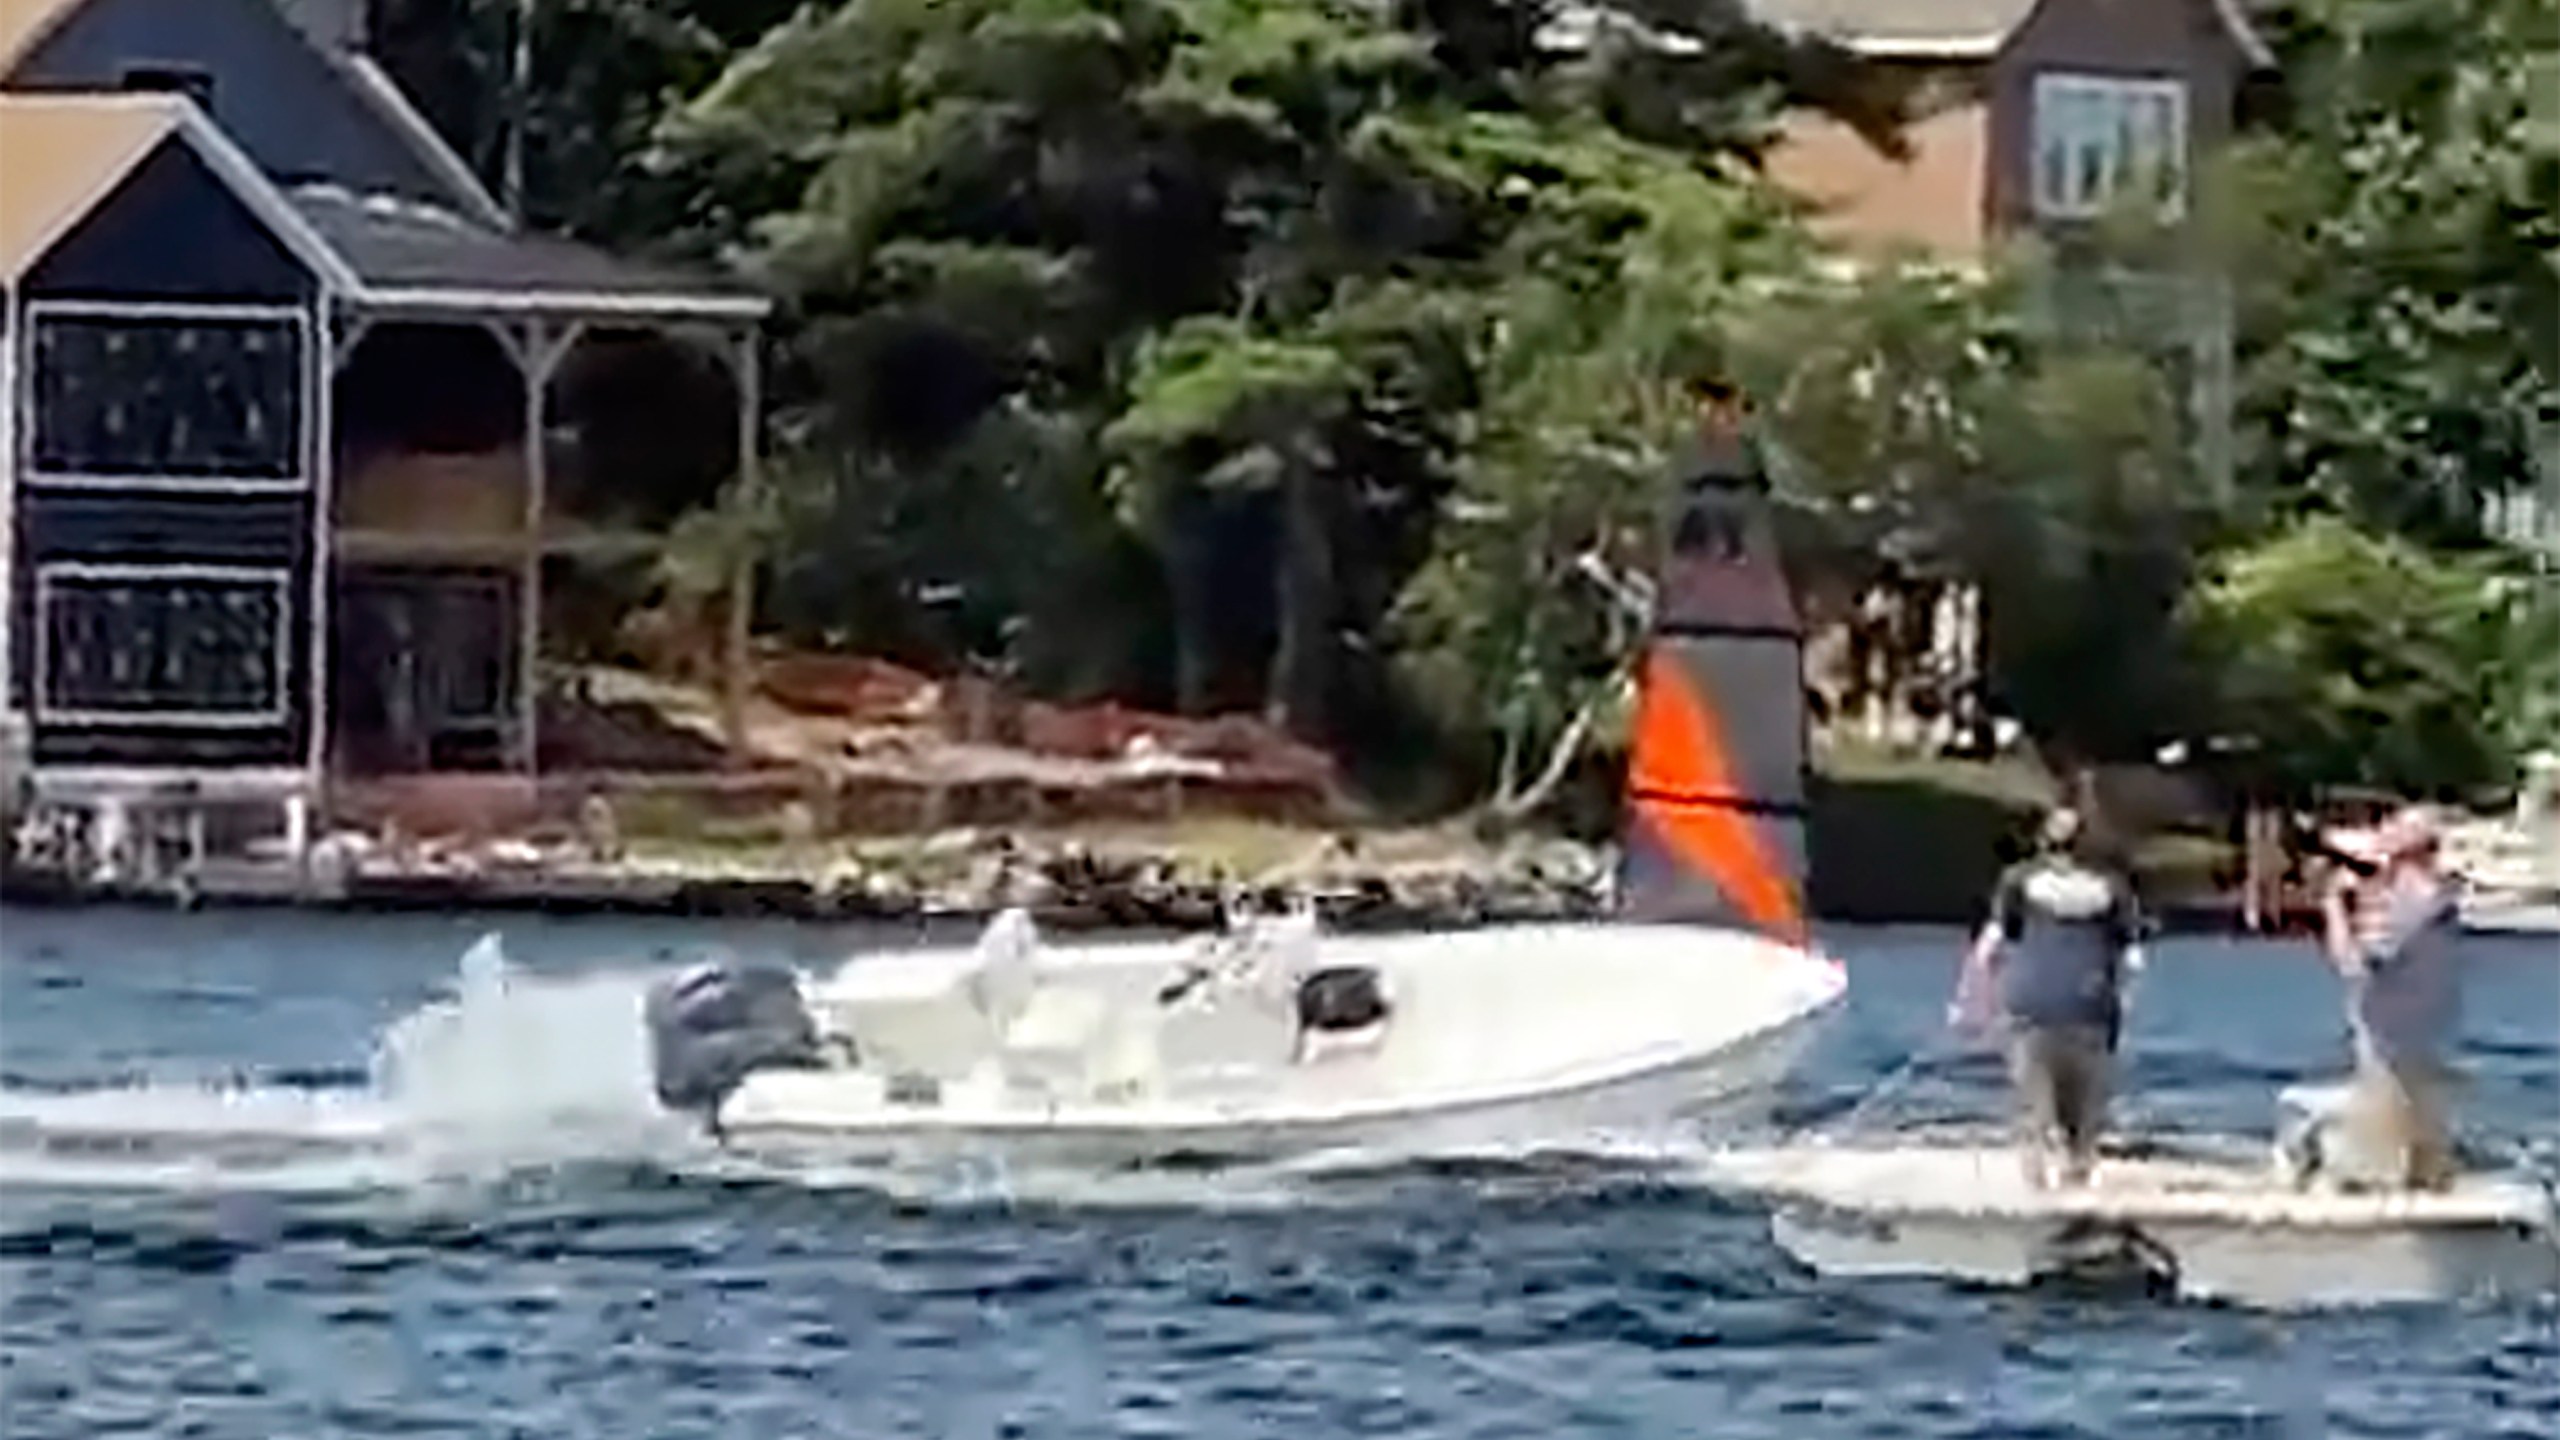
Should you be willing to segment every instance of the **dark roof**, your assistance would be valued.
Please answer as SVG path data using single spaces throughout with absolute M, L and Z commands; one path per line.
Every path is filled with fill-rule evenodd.
M 637 262 L 562 238 L 498 231 L 451 212 L 387 196 L 359 196 L 335 186 L 304 186 L 288 195 L 293 207 L 353 273 L 360 287 L 359 299 L 370 307 L 508 309 L 676 315 L 754 316 L 769 310 L 768 298 L 726 277 Z

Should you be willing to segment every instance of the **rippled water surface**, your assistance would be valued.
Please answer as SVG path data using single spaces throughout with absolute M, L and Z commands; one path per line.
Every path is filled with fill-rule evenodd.
M 172 1172 L 109 1194 L 17 1166 L 0 1193 L 0 1429 L 10 1440 L 101 1435 L 590 1437 L 1119 1436 L 2537 1436 L 2560 1435 L 2560 1312 L 2550 1303 L 2282 1318 L 2189 1306 L 1968 1291 L 1936 1282 L 1840 1283 L 1800 1273 L 1768 1244 L 1761 1216 L 1698 1191 L 1673 1158 L 1406 1168 L 1325 1185 L 1168 1176 L 1118 1186 L 888 1190 L 822 1177 L 748 1178 L 668 1155 L 642 1135 L 591 1130 L 642 975 L 711 944 L 809 962 L 831 960 L 861 937 L 805 928 L 505 920 L 509 958 L 543 976 L 584 976 L 456 1080 L 495 1148 L 453 1176 L 305 1173 L 300 1184 L 212 1185 Z M 451 985 L 458 957 L 491 918 L 0 911 L 0 1100 L 73 1104 L 84 1087 L 144 1085 L 135 1105 L 180 1104 L 192 1083 L 231 1074 L 295 1103 L 364 1102 L 374 1039 Z M 2163 948 L 2137 1005 L 2126 1116 L 2154 1126 L 2259 1130 L 2274 1084 L 2334 1068 L 2342 1054 L 2334 988 L 2305 948 L 2186 940 Z M 2544 944 L 2476 945 L 2465 1104 L 2484 1140 L 2507 1147 L 2560 1140 L 2560 959 Z M 1790 1096 L 1792 1119 L 1833 1116 L 1931 1036 L 1952 970 L 1954 937 L 1940 932 L 1838 932 L 1854 998 Z M 1995 1107 L 1996 1075 L 1980 1060 L 1933 1067 L 1878 1116 Z

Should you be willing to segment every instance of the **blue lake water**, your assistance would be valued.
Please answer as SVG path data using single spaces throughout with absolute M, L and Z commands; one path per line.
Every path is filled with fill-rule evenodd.
M 1303 1197 L 1173 1179 L 1141 1193 L 925 1195 L 688 1173 L 587 1145 L 568 1163 L 514 1168 L 468 1187 L 326 1199 L 181 1185 L 97 1195 L 17 1172 L 0 1184 L 0 1436 L 479 1437 L 1497 1436 L 2560 1436 L 2560 1308 L 2551 1301 L 2300 1317 L 1811 1277 L 1770 1246 L 1760 1214 L 1702 1192 L 1674 1166 L 1540 1164 L 1390 1173 Z M 497 1097 L 534 1119 L 583 1064 L 605 1065 L 640 974 L 713 946 L 810 963 L 832 961 L 866 937 L 817 927 L 474 917 L 0 911 L 0 1083 L 19 1100 L 107 1084 L 177 1087 L 228 1074 L 270 1087 L 361 1093 L 372 1040 L 450 984 L 460 952 L 493 926 L 528 971 L 598 977 L 492 1067 Z M 2184 939 L 2161 946 L 2136 1006 L 2122 1119 L 2183 1129 L 2263 1130 L 2275 1086 L 2343 1063 L 2336 987 L 2305 945 Z M 2560 1144 L 2560 955 L 2546 942 L 2474 945 L 2465 1119 L 2493 1147 Z M 1825 938 L 1851 962 L 1852 1004 L 1793 1086 L 1790 1118 L 1832 1115 L 1934 1037 L 1957 945 L 1949 931 L 1838 931 Z M 1982 1059 L 1933 1066 L 1877 1116 L 1997 1110 L 1997 1073 Z

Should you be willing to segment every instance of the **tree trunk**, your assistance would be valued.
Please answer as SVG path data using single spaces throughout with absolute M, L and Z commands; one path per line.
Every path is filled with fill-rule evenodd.
M 1278 580 L 1278 634 L 1267 687 L 1268 712 L 1272 721 L 1302 739 L 1321 742 L 1327 734 L 1333 593 L 1330 538 L 1324 510 L 1321 480 L 1313 464 L 1294 458 L 1287 468 L 1281 494 L 1283 541 Z
M 1213 699 L 1217 638 L 1209 585 L 1212 539 L 1203 532 L 1206 519 L 1201 501 L 1186 498 L 1171 505 L 1163 540 L 1167 587 L 1172 601 L 1175 649 L 1175 710 L 1182 715 L 1198 715 L 1207 712 Z
M 1512 787 L 1516 780 L 1516 750 L 1506 756 L 1506 770 L 1490 808 L 1497 817 L 1510 822 L 1527 817 L 1546 805 L 1569 777 L 1601 709 L 1621 680 L 1614 678 L 1598 689 L 1578 708 L 1553 743 L 1539 773 L 1524 790 L 1514 793 Z

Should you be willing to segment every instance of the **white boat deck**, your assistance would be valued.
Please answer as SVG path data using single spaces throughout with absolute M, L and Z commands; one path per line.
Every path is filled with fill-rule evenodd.
M 2130 1153 L 2106 1157 L 2085 1187 L 2030 1187 L 2013 1146 L 1992 1141 L 1906 1138 L 1902 1142 L 1810 1143 L 1722 1153 L 1707 1163 L 1706 1181 L 1768 1202 L 1773 1240 L 1818 1273 L 1842 1276 L 1926 1276 L 2007 1286 L 2058 1278 L 2132 1277 L 2152 1291 L 2274 1309 L 2444 1301 L 2482 1296 L 2541 1294 L 2560 1286 L 2560 1219 L 2545 1189 L 2521 1175 L 2469 1174 L 2441 1193 L 2351 1192 L 2288 1185 L 2262 1153 Z
M 1878 1216 L 1953 1215 L 2006 1220 L 2108 1219 L 2139 1223 L 2202 1221 L 2226 1225 L 2350 1230 L 2521 1226 L 2546 1229 L 2553 1224 L 2552 1202 L 2537 1186 L 2517 1178 L 2465 1174 L 2447 1191 L 2350 1193 L 2285 1188 L 2266 1168 L 2198 1156 L 2111 1157 L 2102 1161 L 2085 1187 L 2030 1188 L 2014 1149 L 1995 1145 L 1813 1145 L 1727 1152 L 1708 1162 L 1712 1178 L 1753 1190 L 1794 1197 Z

